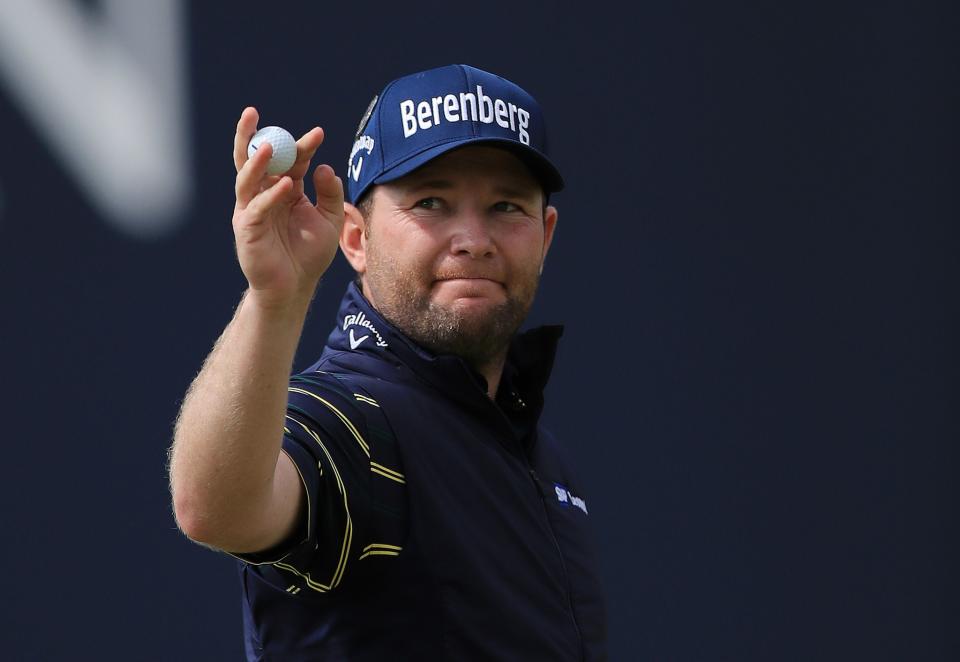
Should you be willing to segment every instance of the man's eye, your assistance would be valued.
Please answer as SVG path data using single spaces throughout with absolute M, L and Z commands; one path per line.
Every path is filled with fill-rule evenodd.
M 507 213 L 512 212 L 522 211 L 519 206 L 511 202 L 503 201 L 494 204 L 494 209 L 499 212 Z
M 441 204 L 439 199 L 434 197 L 430 197 L 419 200 L 414 206 L 421 209 L 435 210 L 440 208 Z

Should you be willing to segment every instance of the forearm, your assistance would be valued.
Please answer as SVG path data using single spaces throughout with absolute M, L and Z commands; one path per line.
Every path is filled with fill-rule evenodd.
M 248 292 L 187 393 L 176 425 L 170 461 L 170 477 L 176 515 L 181 528 L 192 538 L 219 547 L 245 547 L 254 543 L 262 522 L 277 516 L 270 511 L 276 501 L 274 481 L 282 439 L 289 376 L 309 304 L 308 298 L 286 307 L 265 307 L 254 292 Z M 244 540 L 247 531 L 253 540 Z

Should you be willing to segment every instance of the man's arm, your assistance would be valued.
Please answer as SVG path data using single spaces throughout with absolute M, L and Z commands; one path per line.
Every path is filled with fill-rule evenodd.
M 249 291 L 188 391 L 176 424 L 171 460 L 170 475 L 176 517 L 183 532 L 196 541 L 233 552 L 251 552 L 266 549 L 282 541 L 293 531 L 303 498 L 303 488 L 293 463 L 280 451 L 290 368 L 306 314 L 306 305 L 293 306 L 287 311 L 265 310 Z
M 280 543 L 294 531 L 304 499 L 303 487 L 293 461 L 280 452 L 290 371 L 309 303 L 318 281 L 336 253 L 343 216 L 342 184 L 329 166 L 319 165 L 312 176 L 318 199 L 315 206 L 304 196 L 303 181 L 312 156 L 324 138 L 321 129 L 314 129 L 298 141 L 298 161 L 283 178 L 265 175 L 271 149 L 262 147 L 247 161 L 246 148 L 258 120 L 256 110 L 246 109 L 238 123 L 234 154 L 237 169 L 236 204 L 233 222 L 238 259 L 250 286 L 235 314 L 186 395 L 176 426 L 170 456 L 170 482 L 176 518 L 181 529 L 193 540 L 236 553 L 261 551 Z

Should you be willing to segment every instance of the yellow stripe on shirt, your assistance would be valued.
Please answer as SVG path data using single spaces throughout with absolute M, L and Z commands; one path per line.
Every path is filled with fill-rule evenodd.
M 286 564 L 276 563 L 276 567 L 293 572 L 307 581 L 308 586 L 321 592 L 325 592 L 337 586 L 340 582 L 346 567 L 349 551 L 352 543 L 353 525 L 349 510 L 348 496 L 345 485 L 341 477 L 338 469 L 330 453 L 316 433 L 297 419 L 287 416 L 289 420 L 296 423 L 317 442 L 327 458 L 334 473 L 338 489 L 342 495 L 346 521 L 341 548 L 341 555 L 333 576 L 329 584 L 324 584 L 315 580 L 307 573 L 305 574 Z
M 375 462 L 371 461 L 370 464 L 371 471 L 401 484 L 405 484 L 405 477 L 400 473 L 383 466 Z
M 402 548 L 398 546 L 379 543 L 374 543 L 365 547 L 363 551 L 364 553 L 357 559 L 360 560 L 372 555 L 377 555 L 398 556 Z
M 323 398 L 307 390 L 295 387 L 289 387 L 287 391 L 307 395 L 317 400 L 334 412 L 337 417 L 341 420 L 361 447 L 367 456 L 370 457 L 369 447 L 359 432 L 349 419 L 335 406 Z

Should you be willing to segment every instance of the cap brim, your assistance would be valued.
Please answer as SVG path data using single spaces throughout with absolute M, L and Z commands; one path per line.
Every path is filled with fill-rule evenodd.
M 535 149 L 512 140 L 486 137 L 478 137 L 454 140 L 433 146 L 387 169 L 383 173 L 373 180 L 372 184 L 382 184 L 401 178 L 443 154 L 468 145 L 485 144 L 504 148 L 512 152 L 530 168 L 532 173 L 541 183 L 546 193 L 558 192 L 564 188 L 564 181 L 558 170 L 548 158 Z

